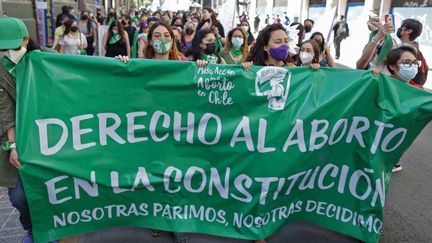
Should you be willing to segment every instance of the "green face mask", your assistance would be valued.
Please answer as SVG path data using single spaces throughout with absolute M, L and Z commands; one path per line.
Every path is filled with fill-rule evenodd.
M 163 38 L 161 39 L 156 39 L 151 41 L 151 44 L 156 53 L 161 54 L 167 54 L 172 48 L 173 43 L 171 39 L 169 38 Z

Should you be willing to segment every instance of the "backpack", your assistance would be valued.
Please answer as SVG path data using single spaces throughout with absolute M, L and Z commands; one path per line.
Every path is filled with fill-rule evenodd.
M 347 28 L 346 23 L 342 22 L 339 25 L 339 26 L 336 33 L 338 37 L 339 36 L 342 37 L 346 37 L 347 35 Z

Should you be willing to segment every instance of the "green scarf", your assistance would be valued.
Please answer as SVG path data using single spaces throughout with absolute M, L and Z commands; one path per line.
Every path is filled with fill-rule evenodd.
M 382 63 L 385 59 L 386 61 L 387 56 L 391 49 L 393 49 L 393 40 L 391 36 L 390 35 L 386 35 L 384 39 L 384 42 L 381 50 L 380 53 L 377 58 L 378 63 Z M 372 40 L 378 32 L 378 30 L 374 30 L 376 31 L 372 31 L 369 36 L 369 42 L 372 41 Z
M 242 49 L 241 47 L 237 48 L 233 47 L 230 49 L 231 54 L 235 57 L 238 57 L 242 55 Z
M 139 34 L 140 29 L 139 28 L 135 31 L 133 41 L 132 53 L 132 57 L 135 58 L 137 57 L 138 49 L 138 39 L 140 32 Z
M 111 45 L 116 43 L 121 39 L 119 34 L 118 33 L 116 34 L 113 33 L 113 34 L 110 40 L 109 39 L 109 44 L 111 44 Z
M 110 26 L 112 23 L 113 22 L 116 20 L 115 17 L 112 17 L 108 19 L 107 25 Z
M 223 49 L 223 44 L 220 36 L 216 37 L 215 43 L 216 45 L 216 52 L 219 53 L 219 51 Z
M 132 19 L 131 24 L 135 25 L 139 22 L 139 18 L 136 16 L 132 17 Z
M 217 64 L 218 60 L 218 58 L 215 54 L 209 55 L 201 54 L 200 57 L 200 59 L 205 60 L 210 64 Z

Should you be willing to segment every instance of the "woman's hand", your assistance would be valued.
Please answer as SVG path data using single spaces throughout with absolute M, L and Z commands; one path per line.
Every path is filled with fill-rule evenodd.
M 119 56 L 115 56 L 115 59 L 119 60 L 125 63 L 128 63 L 130 59 L 128 56 L 117 55 Z
M 252 61 L 250 62 L 246 62 L 242 63 L 242 66 L 245 71 L 249 71 L 249 69 L 253 66 L 253 62 Z
M 215 25 L 212 29 L 214 34 L 215 34 L 216 37 L 220 36 L 219 35 L 219 30 Z
M 201 28 L 204 29 L 210 29 L 210 27 L 211 27 L 209 22 L 205 22 L 202 26 Z
M 17 168 L 21 166 L 21 163 L 19 162 L 17 150 L 14 148 L 10 150 L 9 161 L 13 166 Z
M 198 59 L 196 63 L 199 69 L 200 68 L 201 68 L 207 65 L 209 63 L 205 60 Z
M 373 41 L 375 41 L 377 43 L 381 42 L 387 34 L 390 34 L 394 32 L 394 28 L 392 24 L 393 23 L 385 23 L 385 24 L 381 26 L 376 36 L 374 37 Z
M 372 69 L 372 72 L 373 76 L 377 76 L 381 74 L 381 70 L 377 69 Z
M 312 70 L 316 70 L 320 69 L 320 64 L 316 63 L 312 63 L 311 65 L 310 63 L 310 66 Z

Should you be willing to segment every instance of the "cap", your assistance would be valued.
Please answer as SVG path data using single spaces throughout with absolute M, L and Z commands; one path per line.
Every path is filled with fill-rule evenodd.
M 28 31 L 24 23 L 21 19 L 10 17 L 2 17 L 4 18 L 0 18 L 0 49 L 13 49 L 17 48 L 22 44 L 23 40 L 24 37 L 28 36 Z

